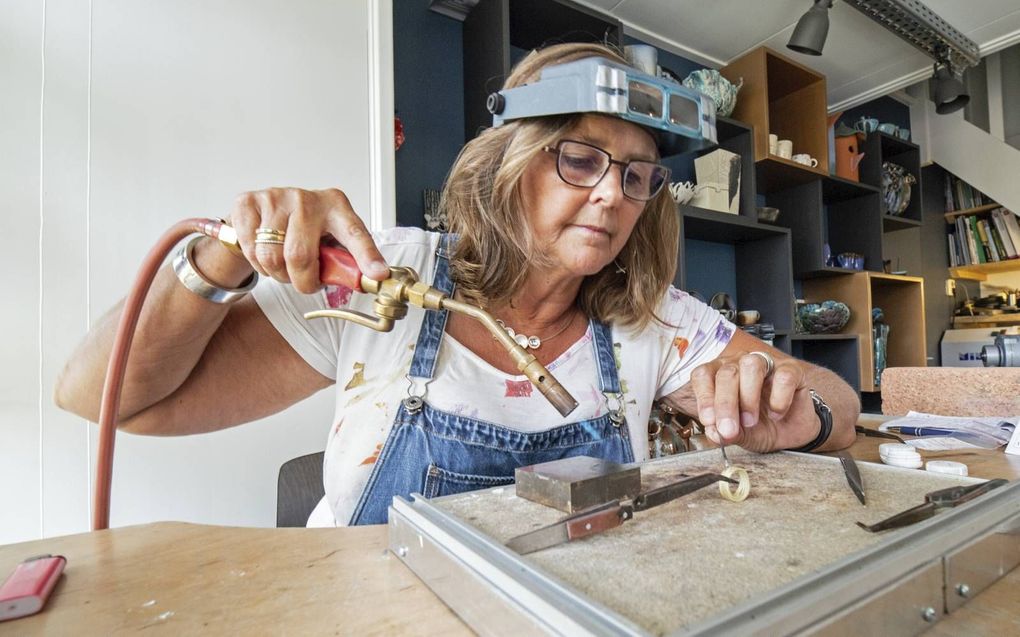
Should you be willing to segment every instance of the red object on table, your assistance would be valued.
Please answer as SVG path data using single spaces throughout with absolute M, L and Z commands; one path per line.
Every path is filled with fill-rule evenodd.
M 0 587 L 0 621 L 19 618 L 37 613 L 42 609 L 60 576 L 66 563 L 66 558 L 59 556 L 44 555 L 27 559 L 18 565 L 14 571 Z

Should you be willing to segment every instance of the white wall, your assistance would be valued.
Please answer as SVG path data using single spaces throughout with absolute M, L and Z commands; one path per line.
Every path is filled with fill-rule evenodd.
M 0 58 L 4 87 L 0 94 L 0 189 L 5 202 L 7 301 L 0 318 L 0 480 L 6 496 L 0 519 L 0 543 L 88 530 L 96 428 L 55 408 L 50 400 L 56 374 L 90 324 L 125 292 L 144 253 L 169 225 L 183 217 L 224 215 L 237 192 L 270 186 L 341 187 L 374 227 L 393 224 L 391 0 L 324 2 L 320 0 L 6 0 L 0 4 Z M 326 391 L 281 414 L 244 427 L 208 435 L 173 439 L 119 435 L 116 448 L 111 524 L 115 526 L 167 519 L 237 525 L 273 526 L 277 469 L 287 458 L 323 449 L 333 402 Z

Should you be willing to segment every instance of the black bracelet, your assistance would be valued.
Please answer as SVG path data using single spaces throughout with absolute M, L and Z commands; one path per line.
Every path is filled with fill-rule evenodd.
M 820 422 L 820 430 L 816 438 L 804 446 L 793 449 L 790 451 L 803 452 L 809 452 L 814 450 L 821 446 L 827 441 L 831 434 L 832 430 L 832 418 L 831 409 L 813 389 L 809 390 L 816 414 L 817 414 Z

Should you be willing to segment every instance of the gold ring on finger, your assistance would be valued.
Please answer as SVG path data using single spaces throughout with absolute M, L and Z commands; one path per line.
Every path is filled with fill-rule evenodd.
M 256 229 L 255 240 L 254 242 L 257 246 L 258 244 L 269 245 L 284 245 L 285 231 L 277 230 L 273 228 L 265 227 L 260 227 Z
M 766 352 L 760 351 L 751 351 L 748 355 L 753 355 L 761 357 L 764 361 L 766 365 L 766 370 L 764 376 L 767 377 L 773 372 L 775 364 L 772 356 Z

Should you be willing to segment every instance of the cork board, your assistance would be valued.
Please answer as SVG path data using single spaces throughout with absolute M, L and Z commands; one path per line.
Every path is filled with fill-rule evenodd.
M 723 499 L 715 486 L 639 514 L 619 528 L 586 539 L 521 556 L 556 579 L 657 635 L 699 624 L 726 609 L 785 584 L 894 535 L 897 531 L 874 534 L 855 526 L 857 520 L 870 524 L 921 502 L 928 491 L 976 481 L 972 479 L 858 462 L 867 495 L 867 506 L 862 506 L 848 487 L 838 458 L 797 454 L 755 454 L 731 447 L 727 451 L 732 463 L 748 469 L 752 487 L 749 499 L 736 504 Z M 438 498 L 431 503 L 500 542 L 562 518 L 562 512 L 515 496 L 513 486 Z M 680 475 L 722 470 L 723 464 L 717 449 L 663 458 L 641 465 L 643 490 L 680 479 Z

